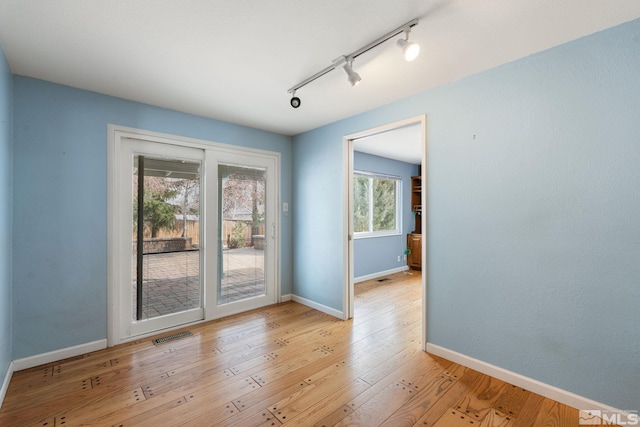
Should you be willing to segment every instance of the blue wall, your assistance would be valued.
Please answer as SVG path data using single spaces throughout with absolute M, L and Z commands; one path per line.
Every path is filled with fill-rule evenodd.
M 13 78 L 1 45 L 0 48 L 0 388 L 7 373 L 12 357 L 12 255 L 12 122 L 12 107 Z
M 612 406 L 624 409 L 640 408 L 640 156 L 640 19 L 523 59 L 294 137 L 294 197 L 296 213 L 294 224 L 294 293 L 341 310 L 345 266 L 343 260 L 343 136 L 425 113 L 427 117 L 428 165 L 428 231 L 429 265 L 428 338 L 430 342 Z
M 402 235 L 396 236 L 354 239 L 354 278 L 358 278 L 406 266 L 404 258 L 404 252 L 407 247 L 406 234 L 412 232 L 414 228 L 414 216 L 410 209 L 411 199 L 411 176 L 418 175 L 418 166 L 411 164 L 358 152 L 354 152 L 354 170 L 380 173 L 402 177 Z M 397 261 L 397 256 L 401 256 L 401 262 Z
M 231 144 L 276 151 L 282 153 L 282 202 L 289 202 L 291 197 L 291 138 L 263 131 L 150 106 L 33 79 L 15 76 L 14 81 L 14 222 L 15 240 L 13 250 L 14 359 L 22 358 L 107 338 L 107 281 L 107 124 L 115 124 Z M 281 271 L 283 294 L 291 293 L 291 223 L 289 217 L 281 216 L 282 246 Z

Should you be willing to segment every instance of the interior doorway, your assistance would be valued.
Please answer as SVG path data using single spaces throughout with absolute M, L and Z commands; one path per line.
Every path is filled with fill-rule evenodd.
M 424 350 L 426 339 L 426 307 L 428 283 L 428 271 L 426 267 L 428 259 L 427 230 L 428 221 L 426 208 L 427 192 L 426 178 L 427 174 L 426 116 L 422 115 L 353 134 L 345 137 L 345 180 L 347 199 L 346 208 L 344 216 L 347 230 L 346 243 L 346 261 L 347 269 L 344 293 L 346 319 L 355 315 L 355 287 L 356 281 L 396 272 L 406 270 L 409 241 L 413 241 L 413 258 L 419 256 L 422 267 L 422 346 Z M 388 176 L 382 172 L 373 170 L 361 170 L 367 168 L 361 159 L 366 157 L 360 153 L 372 155 L 371 159 L 380 158 L 395 160 L 395 163 L 419 164 L 413 177 L 404 176 L 402 183 L 405 196 L 401 201 L 404 214 L 398 213 L 402 222 L 400 228 L 401 232 L 383 231 L 384 225 L 370 229 L 371 233 L 364 233 L 363 206 L 373 203 L 376 196 L 373 190 L 387 186 L 386 193 L 390 192 L 391 184 L 384 182 L 399 176 L 392 174 Z M 370 275 L 363 275 L 363 269 L 356 266 L 356 244 L 361 249 L 366 239 L 370 239 L 367 246 L 379 248 L 371 253 L 379 252 L 384 246 L 387 253 L 380 255 L 394 261 L 397 255 L 398 265 L 394 270 L 392 264 L 373 261 L 378 264 Z M 374 188 L 367 194 L 366 179 L 361 178 L 368 174 L 374 177 L 368 180 Z M 417 204 L 414 192 L 416 184 L 419 184 Z M 415 244 L 416 233 L 420 239 L 417 248 Z M 378 212 L 391 209 L 380 206 Z M 359 258 L 372 258 L 367 253 Z M 376 177 L 381 179 L 376 187 Z M 403 145 L 402 140 L 407 141 L 407 145 Z M 386 206 L 391 199 L 387 197 Z

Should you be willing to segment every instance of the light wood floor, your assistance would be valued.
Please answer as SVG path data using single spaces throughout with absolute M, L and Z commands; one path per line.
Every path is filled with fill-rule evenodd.
M 445 427 L 468 426 L 578 426 L 577 410 L 421 351 L 421 282 L 419 273 L 389 275 L 390 280 L 382 282 L 374 280 L 356 285 L 355 320 L 341 321 L 297 303 L 285 303 L 189 328 L 193 336 L 155 346 L 149 338 L 52 364 L 18 372 L 13 375 L 0 415 L 0 426 L 44 426 L 51 427 L 88 425 L 109 426 L 299 426 L 430 426 Z

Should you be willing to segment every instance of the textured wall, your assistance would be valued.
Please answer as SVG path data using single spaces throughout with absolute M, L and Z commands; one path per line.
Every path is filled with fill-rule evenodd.
M 15 168 L 14 195 L 14 359 L 30 356 L 106 338 L 107 324 L 107 233 L 107 123 L 280 152 L 282 156 L 282 202 L 291 202 L 291 138 L 267 132 L 163 109 L 23 77 L 14 77 L 14 114 Z M 283 295 L 291 292 L 291 217 L 281 216 L 282 244 L 281 271 Z
M 428 333 L 430 342 L 621 409 L 640 409 L 640 190 L 640 19 L 447 85 L 294 137 L 294 162 L 305 165 L 295 170 L 294 197 L 297 214 L 294 229 L 296 253 L 302 247 L 314 253 L 314 257 L 295 256 L 294 292 L 338 309 L 342 307 L 343 278 L 343 189 L 342 136 L 426 112 L 428 153 L 429 279 Z M 317 223 L 322 233 L 305 235 Z M 311 203 L 309 195 L 316 184 L 321 183 Z

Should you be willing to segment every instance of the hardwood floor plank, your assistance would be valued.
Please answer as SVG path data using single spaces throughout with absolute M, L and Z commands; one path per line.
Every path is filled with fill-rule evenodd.
M 479 427 L 512 427 L 516 420 L 512 415 L 507 415 L 496 410 L 492 408 L 483 420 Z
M 396 380 L 393 384 L 387 386 L 345 418 L 335 425 L 338 426 L 352 426 L 356 425 L 363 426 L 377 426 L 383 423 L 388 417 L 405 403 L 411 399 L 416 392 L 413 387 Z
M 445 394 L 454 383 L 454 379 L 444 374 L 442 374 L 432 379 L 431 383 L 429 384 L 408 402 L 396 411 L 380 425 L 388 427 L 409 427 L 415 425 L 420 418 Z
M 341 420 L 349 415 L 353 410 L 347 406 L 343 406 L 336 409 L 328 415 L 320 420 L 320 421 L 314 424 L 313 423 L 314 427 L 330 427 L 335 425 Z M 303 426 L 308 425 L 312 425 L 310 424 L 297 424 Z
M 323 426 L 344 425 L 400 427 L 409 426 L 497 426 L 504 427 L 577 425 L 578 411 L 459 365 L 422 352 L 421 275 L 394 273 L 385 283 L 373 280 L 356 284 L 355 319 L 343 321 L 294 302 L 279 304 L 170 332 L 190 331 L 191 336 L 157 345 L 147 338 L 14 373 L 0 412 L 0 427 L 47 426 L 212 426 Z
M 292 426 L 301 426 L 301 427 L 314 425 L 321 426 L 333 425 L 354 411 L 349 406 L 344 404 L 370 387 L 370 385 L 360 379 L 356 379 L 347 385 L 339 389 L 328 394 L 312 406 L 308 408 L 297 416 L 292 418 L 289 422 Z
M 423 352 L 416 352 L 409 360 L 405 359 L 403 363 L 399 364 L 383 378 L 396 378 L 396 380 L 359 407 L 338 425 L 380 425 L 398 410 L 431 384 L 435 378 L 439 377 L 451 363 L 441 364 L 441 359 L 436 359 Z
M 502 381 L 482 374 L 471 386 L 471 389 L 453 406 L 456 410 L 478 421 L 482 421 L 491 409 L 493 404 L 503 391 L 507 384 Z
M 108 413 L 101 416 L 93 416 L 100 425 L 122 424 L 127 425 L 161 425 L 166 422 L 170 424 L 187 421 L 200 415 L 200 411 L 205 411 L 220 416 L 228 411 L 229 402 L 223 403 L 226 398 L 241 395 L 259 387 L 251 378 L 233 377 L 221 384 L 195 385 L 181 387 L 160 395 L 155 395 L 145 400 L 129 407 L 125 416 L 117 412 Z M 164 411 L 158 411 L 161 406 Z
M 321 403 L 327 405 L 327 396 L 331 396 L 329 407 L 343 406 L 352 396 L 356 396 L 369 387 L 369 383 L 353 377 L 355 371 L 344 361 L 321 371 L 305 380 L 310 386 L 295 395 L 289 396 L 277 402 L 269 408 L 284 424 L 286 420 L 291 420 L 298 416 L 298 423 L 305 421 L 310 425 L 313 418 L 309 416 L 320 417 L 318 413 L 309 409 Z M 323 413 L 328 409 L 323 408 Z M 344 389 L 348 390 L 345 394 Z
M 453 405 L 460 401 L 461 397 L 467 394 L 473 384 L 483 375 L 473 370 L 467 370 L 459 379 L 455 379 L 450 375 L 446 374 L 457 371 L 454 367 L 443 374 L 454 382 L 450 385 L 443 395 L 432 404 L 426 408 L 426 410 L 414 424 L 415 427 L 433 427 L 438 421 L 447 411 L 451 410 Z
M 361 340 L 354 344 L 352 354 L 346 351 L 342 354 L 333 354 L 321 360 L 326 366 L 311 365 L 307 368 L 305 367 L 299 372 L 303 374 L 301 377 L 307 385 L 327 374 L 323 370 L 334 369 L 329 363 L 338 363 L 346 357 L 348 357 L 351 364 L 348 372 L 352 379 L 360 373 L 364 373 L 370 366 L 375 366 L 391 354 L 395 352 L 392 347 L 387 348 L 384 352 L 378 351 L 380 347 L 377 340 L 373 342 L 366 340 Z M 251 400 L 256 398 L 256 393 L 251 394 L 255 396 L 246 396 L 242 402 L 238 401 L 235 405 L 241 405 L 253 406 L 257 403 Z M 350 395 L 348 398 L 340 403 L 342 405 L 352 398 Z M 261 404 L 267 403 L 262 401 Z M 274 403 L 273 399 L 270 403 Z M 296 376 L 296 373 L 291 374 Z M 268 388 L 264 387 L 265 391 Z M 287 397 L 287 394 L 282 395 Z M 262 392 L 261 389 L 258 393 Z
M 375 368 L 371 370 L 361 378 L 370 384 L 375 384 L 381 379 L 387 376 L 401 367 L 406 365 L 412 361 L 412 358 L 419 354 L 424 354 L 422 350 L 417 346 L 412 346 L 404 349 L 382 363 Z
M 459 411 L 453 408 L 448 408 L 450 409 L 444 413 L 434 425 L 434 427 L 478 427 L 478 422 L 474 417 Z
M 533 426 L 534 421 L 541 409 L 544 398 L 539 395 L 534 393 L 530 393 L 527 397 L 514 423 L 514 427 L 520 427 Z
M 505 387 L 505 391 L 501 394 L 493 405 L 493 408 L 506 415 L 507 415 L 517 419 L 527 399 L 531 393 L 523 388 L 512 385 Z
M 545 398 L 540 411 L 534 423 L 535 426 L 545 427 L 568 426 L 578 425 L 579 416 L 577 409 L 571 408 L 554 401 Z
M 273 402 L 295 393 L 300 389 L 309 386 L 303 381 L 298 381 L 297 383 L 289 385 L 288 387 L 282 388 L 287 382 L 281 382 L 275 383 L 240 397 L 233 402 L 240 412 L 220 425 L 243 427 L 258 424 L 252 421 L 258 419 L 262 423 L 270 419 L 281 423 L 268 409 Z

